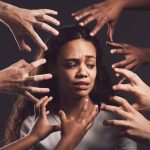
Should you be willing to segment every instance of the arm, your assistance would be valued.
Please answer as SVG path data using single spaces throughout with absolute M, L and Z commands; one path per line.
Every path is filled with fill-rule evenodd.
M 87 7 L 80 10 L 72 14 L 75 20 L 80 21 L 79 25 L 83 26 L 88 24 L 94 20 L 96 20 L 96 25 L 92 31 L 90 33 L 91 37 L 92 36 L 96 35 L 99 30 L 105 25 L 108 24 L 108 35 L 109 41 L 113 41 L 113 38 L 112 38 L 115 27 L 118 19 L 121 13 L 124 9 L 141 9 L 145 10 L 146 9 L 150 9 L 150 1 L 148 0 L 105 0 L 101 2 Z
M 57 26 L 61 23 L 58 20 L 50 16 L 51 15 L 57 15 L 58 13 L 57 11 L 46 9 L 31 10 L 25 9 L 20 8 L 0 1 L 0 19 L 3 23 L 7 25 L 13 34 L 14 37 L 18 45 L 20 50 L 31 51 L 31 47 L 25 42 L 25 36 L 28 36 L 32 38 L 38 46 L 42 49 L 47 50 L 47 47 L 40 37 L 34 29 L 34 27 L 37 27 L 41 29 L 54 35 L 58 35 L 59 34 L 57 30 L 46 23 L 54 24 L 53 25 Z
M 53 132 L 60 130 L 60 125 L 52 125 L 48 122 L 47 117 L 47 116 L 49 113 L 49 111 L 46 111 L 46 106 L 48 103 L 48 102 L 52 100 L 52 97 L 45 97 L 40 100 L 39 109 L 39 116 L 36 121 L 32 128 L 26 137 L 23 138 L 10 144 L 5 146 L 5 147 L 0 148 L 0 150 L 25 150 L 29 148 L 38 142 L 42 140 L 46 137 Z
M 47 63 L 45 59 L 41 59 L 36 61 L 35 61 L 30 64 L 29 64 L 23 60 L 21 60 L 7 68 L 0 71 L 0 92 L 12 93 L 14 94 L 23 95 L 36 102 L 37 100 L 37 98 L 32 95 L 35 93 L 47 93 L 49 92 L 49 88 L 45 88 L 35 87 L 32 85 L 40 81 L 47 80 L 53 77 L 51 76 L 53 75 L 49 74 L 36 75 L 32 76 L 31 77 L 30 72 L 43 64 Z
M 107 42 L 107 44 L 111 46 L 111 54 L 122 54 L 124 56 L 124 60 L 122 60 L 118 62 L 113 64 L 112 67 L 113 68 L 118 68 L 123 67 L 124 69 L 133 70 L 137 69 L 138 67 L 142 65 L 149 64 L 150 62 L 150 48 L 146 48 L 138 47 L 128 44 L 124 43 L 116 43 L 112 42 L 114 43 Z
M 116 107 L 118 106 L 105 105 L 105 104 L 101 106 L 101 110 L 112 112 L 120 116 L 121 117 L 118 121 L 117 119 L 107 120 L 104 121 L 104 125 L 115 126 L 122 129 L 118 136 L 120 137 L 125 136 L 130 138 L 138 142 L 140 142 L 139 141 L 144 143 L 150 145 L 150 121 L 148 120 L 141 114 L 132 107 L 124 98 L 118 96 L 114 96 L 110 98 L 110 100 L 118 104 L 120 106 Z
M 61 132 L 61 139 L 57 145 L 55 149 L 56 150 L 73 150 L 79 143 L 82 139 L 83 137 L 91 127 L 93 124 L 94 120 L 98 114 L 98 106 L 96 105 L 95 104 L 90 112 L 89 109 L 88 105 L 89 101 L 87 100 L 86 99 L 83 103 L 81 110 L 78 115 L 75 118 L 69 119 L 68 120 L 64 112 L 62 111 L 59 112 L 60 116 L 62 129 Z

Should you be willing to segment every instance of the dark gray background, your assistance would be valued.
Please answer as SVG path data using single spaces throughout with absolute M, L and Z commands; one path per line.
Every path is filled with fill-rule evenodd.
M 121 15 L 118 22 L 114 35 L 114 41 L 119 42 L 124 42 L 132 44 L 139 46 L 150 47 L 150 12 L 146 11 L 124 11 Z M 18 0 L 20 1 L 14 0 L 12 1 L 8 0 L 5 1 L 20 7 L 25 8 L 35 9 L 42 8 L 46 8 L 53 9 L 59 11 L 59 16 L 57 17 L 61 22 L 61 26 L 73 24 L 74 22 L 70 15 L 73 12 L 79 9 L 95 3 L 101 0 L 76 0 L 72 1 L 66 0 L 53 0 L 55 1 L 49 0 Z M 30 39 L 29 42 L 32 46 L 33 50 L 31 53 L 21 52 L 18 48 L 11 33 L 7 27 L 0 22 L 0 47 L 1 51 L 0 56 L 0 70 L 23 58 L 24 59 L 29 62 L 31 62 L 34 56 L 35 52 L 38 48 Z M 0 139 L 3 140 L 4 131 L 7 121 L 12 109 L 13 105 L 17 98 L 16 96 L 12 95 L 4 94 L 0 94 L 0 111 L 1 109 L 0 118 Z M 105 55 L 105 59 L 109 70 L 111 74 L 113 83 L 117 82 L 116 81 L 115 77 L 111 69 L 111 63 L 121 59 L 121 57 L 111 56 L 109 52 L 109 48 L 106 45 L 106 27 L 104 27 L 98 35 L 98 37 L 101 41 L 101 45 L 103 49 Z M 137 72 L 140 77 L 149 85 L 149 74 L 150 76 L 149 70 L 149 66 L 142 66 Z M 141 144 L 138 145 L 139 150 L 148 150 L 148 147 Z M 40 35 L 45 38 L 47 34 L 39 31 Z

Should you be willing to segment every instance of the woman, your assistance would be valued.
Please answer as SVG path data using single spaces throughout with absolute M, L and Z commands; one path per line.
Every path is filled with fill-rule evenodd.
M 58 112 L 61 108 L 64 111 L 68 119 L 75 118 L 80 110 L 84 99 L 89 99 L 90 102 L 88 106 L 89 111 L 94 107 L 94 103 L 100 105 L 102 101 L 104 102 L 108 101 L 108 97 L 113 94 L 108 74 L 104 65 L 101 51 L 97 39 L 94 37 L 89 36 L 89 31 L 86 27 L 73 26 L 69 27 L 65 27 L 60 30 L 60 35 L 49 40 L 47 44 L 50 49 L 45 53 L 39 54 L 39 58 L 47 58 L 47 64 L 40 67 L 38 72 L 43 73 L 49 72 L 53 74 L 53 79 L 48 82 L 43 82 L 40 86 L 46 85 L 51 89 L 50 93 L 53 97 L 53 102 L 47 107 L 51 112 L 48 119 L 53 124 L 58 124 L 60 121 L 58 116 Z M 114 137 L 118 131 L 118 129 L 111 127 L 104 127 L 102 123 L 104 120 L 115 116 L 111 114 L 106 112 L 101 112 L 96 118 L 94 123 L 91 129 L 87 133 L 79 144 L 76 149 L 79 150 L 94 150 L 99 149 L 106 150 L 110 150 L 118 148 L 120 150 L 136 150 L 136 144 L 129 139 L 121 138 L 114 138 Z M 20 99 L 16 104 L 15 108 L 9 123 L 9 127 L 6 132 L 6 141 L 11 142 L 17 138 L 19 138 L 19 130 L 21 135 L 21 136 L 25 136 L 29 131 L 30 127 L 34 120 L 33 108 L 31 104 L 27 101 Z M 55 132 L 42 141 L 38 144 L 33 147 L 35 149 L 53 149 L 59 141 L 61 137 L 60 132 Z

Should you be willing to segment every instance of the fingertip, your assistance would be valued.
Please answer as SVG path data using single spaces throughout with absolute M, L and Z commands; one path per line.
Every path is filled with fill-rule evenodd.
M 94 33 L 92 32 L 90 32 L 90 36 L 94 36 Z

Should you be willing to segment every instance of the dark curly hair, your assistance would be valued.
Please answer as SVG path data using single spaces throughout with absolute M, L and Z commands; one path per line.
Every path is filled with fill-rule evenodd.
M 77 25 L 75 26 L 71 26 L 63 27 L 59 32 L 59 36 L 55 37 L 51 37 L 47 42 L 48 47 L 48 51 L 44 52 L 45 51 L 40 51 L 37 55 L 36 59 L 45 58 L 46 58 L 47 62 L 47 63 L 41 66 L 31 74 L 35 74 L 40 73 L 40 74 L 47 73 L 54 73 L 54 68 L 56 64 L 60 49 L 63 45 L 70 41 L 77 39 L 83 39 L 87 41 L 89 41 L 95 46 L 96 50 L 96 61 L 97 73 L 96 77 L 95 84 L 90 94 L 91 99 L 94 103 L 99 105 L 102 101 L 106 103 L 107 103 L 108 99 L 112 94 L 113 96 L 112 88 L 109 76 L 105 66 L 103 62 L 103 55 L 100 46 L 100 44 L 96 37 L 93 37 L 89 35 L 90 30 L 86 27 L 81 27 Z M 8 127 L 5 134 L 5 142 L 8 143 L 12 142 L 20 138 L 20 130 L 22 122 L 24 121 L 26 117 L 33 114 L 34 112 L 33 104 L 29 101 L 24 98 L 21 97 L 15 104 L 13 110 L 13 111 L 9 120 Z M 53 100 L 50 105 L 46 108 L 51 110 L 51 112 L 57 113 L 59 109 L 59 95 L 57 85 L 57 80 L 54 75 L 53 78 L 49 81 L 44 81 L 38 84 L 38 86 L 43 87 L 49 87 L 51 91 L 49 94 L 53 96 Z M 39 95 L 37 96 L 41 97 L 44 95 Z

